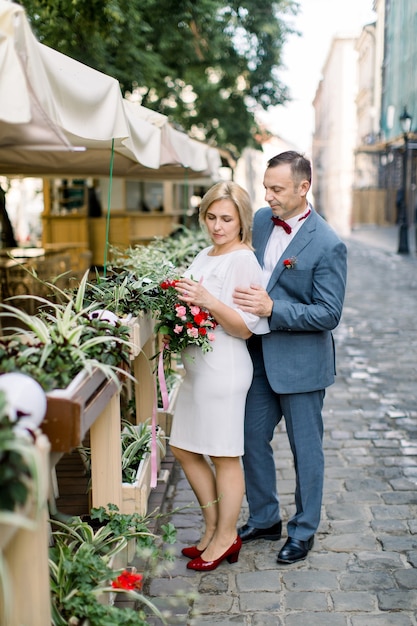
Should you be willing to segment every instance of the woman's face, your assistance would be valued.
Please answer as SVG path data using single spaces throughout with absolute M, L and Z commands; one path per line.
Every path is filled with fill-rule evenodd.
M 241 241 L 240 233 L 241 227 L 239 214 L 233 202 L 229 199 L 221 199 L 212 203 L 207 210 L 205 217 L 205 222 L 210 238 L 215 246 L 221 246 L 233 244 Z

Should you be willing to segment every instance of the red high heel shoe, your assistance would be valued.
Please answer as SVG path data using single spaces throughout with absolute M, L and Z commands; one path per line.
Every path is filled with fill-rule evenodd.
M 191 547 L 186 547 L 181 550 L 182 554 L 186 557 L 191 559 L 195 559 L 201 555 L 204 551 L 204 549 L 202 550 L 198 549 L 197 546 L 189 546 Z
M 237 536 L 234 542 L 229 548 L 222 556 L 215 560 L 211 561 L 205 561 L 199 556 L 186 564 L 188 569 L 192 569 L 196 571 L 210 571 L 216 569 L 223 560 L 227 559 L 230 564 L 238 562 L 239 553 L 242 545 L 241 537 Z

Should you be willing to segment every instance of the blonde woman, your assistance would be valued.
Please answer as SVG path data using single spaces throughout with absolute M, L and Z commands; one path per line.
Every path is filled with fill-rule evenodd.
M 202 199 L 199 215 L 200 224 L 207 230 L 213 244 L 201 251 L 175 287 L 184 303 L 205 307 L 217 321 L 212 352 L 205 353 L 195 346 L 188 347 L 184 352 L 183 359 L 186 375 L 179 394 L 170 441 L 173 454 L 180 463 L 201 507 L 205 525 L 204 531 L 197 545 L 184 548 L 182 553 L 191 559 L 186 567 L 200 571 L 214 570 L 225 558 L 231 563 L 238 561 L 241 541 L 237 534 L 237 523 L 244 493 L 244 482 L 241 460 L 244 448 L 243 434 L 246 395 L 252 380 L 253 366 L 245 342 L 253 332 L 268 332 L 268 323 L 255 315 L 244 312 L 234 305 L 232 296 L 235 289 L 261 283 L 261 269 L 252 250 L 251 239 L 252 211 L 249 194 L 235 182 L 222 182 L 213 186 Z

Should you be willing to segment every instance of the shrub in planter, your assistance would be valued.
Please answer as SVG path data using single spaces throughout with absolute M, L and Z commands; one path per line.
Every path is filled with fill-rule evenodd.
M 43 459 L 38 437 L 39 433 L 38 426 L 45 414 L 46 404 L 45 394 L 39 384 L 32 379 L 21 374 L 7 374 L 0 377 L 0 623 L 8 623 L 11 615 L 13 596 L 10 571 L 3 553 L 19 529 L 35 530 L 38 525 L 41 508 L 46 499 L 47 489 L 46 479 L 43 474 Z
M 161 527 L 163 534 L 161 538 L 148 531 L 150 517 L 145 518 L 135 515 L 122 515 L 115 505 L 108 504 L 108 509 L 92 509 L 90 523 L 74 517 L 68 524 L 55 521 L 52 535 L 53 545 L 50 550 L 50 564 L 53 626 L 60 626 L 89 624 L 89 626 L 144 626 L 148 624 L 144 610 L 145 606 L 165 623 L 164 618 L 150 600 L 142 593 L 133 589 L 123 589 L 116 583 L 118 590 L 128 594 L 129 598 L 136 600 L 140 608 L 136 610 L 121 608 L 98 602 L 103 593 L 115 593 L 112 581 L 120 580 L 121 570 L 112 570 L 112 558 L 126 546 L 127 541 L 133 538 L 137 541 L 137 551 L 146 555 L 147 570 L 144 574 L 144 580 L 150 574 L 156 562 L 166 561 L 171 556 L 161 548 L 161 542 L 173 543 L 175 539 L 175 530 L 171 523 Z M 95 522 L 95 529 L 90 525 Z
M 121 433 L 122 455 L 122 482 L 131 483 L 135 482 L 139 464 L 144 458 L 146 454 L 150 453 L 151 449 L 152 432 L 149 420 L 145 422 L 135 425 L 123 419 L 122 424 L 123 428 Z M 166 452 L 164 443 L 159 436 L 156 437 L 157 444 L 162 455 Z
M 37 296 L 24 296 L 24 298 L 34 298 L 44 306 L 37 315 L 32 316 L 13 306 L 4 303 L 0 305 L 5 311 L 0 314 L 16 320 L 21 326 L 7 329 L 14 332 L 0 339 L 0 373 L 19 371 L 32 376 L 47 391 L 58 388 L 65 388 L 83 368 L 90 372 L 97 367 L 108 377 L 120 383 L 119 375 L 128 375 L 125 369 L 119 366 L 125 364 L 129 368 L 129 329 L 119 323 L 113 324 L 99 319 L 91 319 L 90 315 L 95 306 L 82 307 L 84 289 L 87 281 L 87 273 L 81 282 L 77 295 L 74 299 L 67 298 L 65 304 L 56 304 Z
M 106 276 L 102 277 L 97 273 L 94 282 L 90 281 L 86 286 L 84 304 L 99 303 L 102 308 L 108 309 L 121 317 L 128 315 L 136 316 L 140 312 L 157 313 L 157 304 L 155 300 L 155 290 L 162 281 L 175 276 L 182 272 L 182 268 L 186 268 L 199 251 L 209 244 L 208 236 L 200 230 L 181 228 L 173 236 L 162 238 L 156 238 L 146 245 L 140 245 L 127 249 L 112 248 L 114 261 Z

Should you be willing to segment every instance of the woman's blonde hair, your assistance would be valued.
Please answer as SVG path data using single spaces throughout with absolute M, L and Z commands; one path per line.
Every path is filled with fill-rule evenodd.
M 238 184 L 234 182 L 227 181 L 218 183 L 210 188 L 203 197 L 199 209 L 199 221 L 201 226 L 205 226 L 205 220 L 208 209 L 215 201 L 226 199 L 232 201 L 238 212 L 241 227 L 240 232 L 241 242 L 247 245 L 252 249 L 252 231 L 253 213 L 249 195 L 245 189 Z

